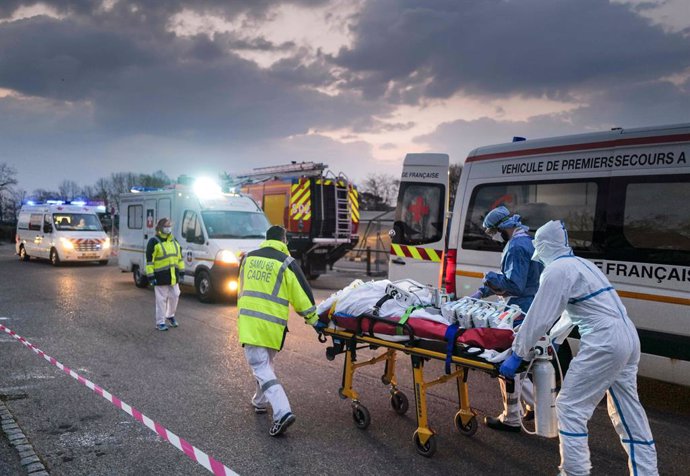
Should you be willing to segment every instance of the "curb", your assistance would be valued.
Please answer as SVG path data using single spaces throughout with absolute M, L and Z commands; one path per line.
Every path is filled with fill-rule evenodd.
M 0 424 L 2 429 L 10 443 L 15 449 L 20 459 L 20 463 L 30 476 L 49 476 L 47 470 L 36 453 L 31 443 L 23 432 L 3 401 L 0 399 Z

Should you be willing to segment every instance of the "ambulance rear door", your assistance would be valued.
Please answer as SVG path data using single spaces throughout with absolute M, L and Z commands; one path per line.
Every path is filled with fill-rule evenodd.
M 148 240 L 156 235 L 156 230 L 155 230 L 157 219 L 157 200 L 154 198 L 148 198 L 144 200 L 144 236 L 143 249 L 146 250 Z
M 448 210 L 448 185 L 449 155 L 425 153 L 423 154 L 407 154 L 403 164 L 403 169 L 396 207 L 394 224 L 391 233 L 392 242 L 389 263 L 389 279 L 394 280 L 409 278 L 424 284 L 438 285 L 441 263 L 445 240 L 446 219 Z

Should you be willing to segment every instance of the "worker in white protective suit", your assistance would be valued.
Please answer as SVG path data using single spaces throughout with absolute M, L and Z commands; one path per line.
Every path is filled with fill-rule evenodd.
M 500 366 L 500 373 L 512 379 L 524 356 L 528 355 L 540 337 L 544 336 L 565 310 L 574 325 L 578 326 L 581 338 L 579 352 L 571 363 L 556 401 L 559 430 L 562 475 L 589 475 L 591 468 L 587 429 L 587 424 L 596 406 L 606 393 L 610 418 L 628 455 L 630 474 L 638 476 L 658 475 L 656 449 L 647 418 L 637 394 L 637 374 L 640 355 L 640 344 L 638 334 L 619 297 L 604 274 L 591 262 L 574 256 L 568 242 L 567 231 L 561 221 L 550 221 L 537 230 L 534 241 L 535 251 L 533 258 L 543 263 L 546 267 L 540 278 L 540 287 L 526 317 L 513 342 L 513 354 Z

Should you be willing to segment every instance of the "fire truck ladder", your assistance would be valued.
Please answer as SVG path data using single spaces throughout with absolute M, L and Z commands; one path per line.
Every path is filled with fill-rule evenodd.
M 328 166 L 322 163 L 307 162 L 293 163 L 286 165 L 255 168 L 250 172 L 236 176 L 239 179 L 251 178 L 256 179 L 269 179 L 275 177 L 293 176 L 298 177 L 319 177 Z
M 335 226 L 335 238 L 349 241 L 352 233 L 352 217 L 351 206 L 349 198 L 349 179 L 341 172 L 334 180 L 335 204 L 336 209 L 335 212 L 336 221 Z

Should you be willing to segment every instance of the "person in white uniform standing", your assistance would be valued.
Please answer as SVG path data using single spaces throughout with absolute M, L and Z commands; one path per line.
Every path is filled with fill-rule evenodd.
M 545 335 L 565 310 L 581 336 L 579 352 L 571 363 L 556 401 L 561 457 L 561 475 L 589 475 L 591 470 L 587 425 L 596 407 L 606 393 L 609 415 L 629 458 L 630 475 L 641 476 L 658 475 L 656 449 L 646 414 L 639 400 L 637 390 L 637 375 L 640 356 L 640 342 L 637 332 L 616 292 L 606 277 L 593 263 L 575 256 L 569 245 L 566 228 L 561 221 L 550 221 L 537 230 L 534 241 L 535 250 L 533 258 L 546 266 L 541 276 L 539 289 L 512 346 L 513 354 L 500 366 L 500 374 L 512 379 L 522 361 L 541 337 Z

